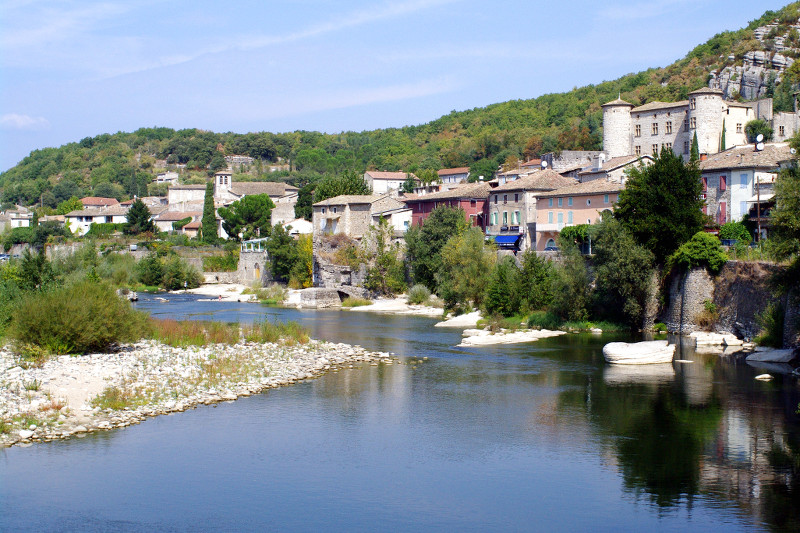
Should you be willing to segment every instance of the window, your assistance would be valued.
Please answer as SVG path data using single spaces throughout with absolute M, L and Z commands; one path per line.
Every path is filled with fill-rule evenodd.
M 668 134 L 672 134 L 672 123 L 671 121 L 667 121 L 665 125 L 665 132 Z
M 332 213 L 335 213 L 333 214 L 337 213 L 337 208 L 335 207 L 332 208 Z
M 506 204 L 507 204 L 507 195 L 503 195 L 503 203 Z
M 720 224 L 723 224 L 727 222 L 727 206 L 725 201 L 719 203 L 718 214 L 718 218 L 717 222 Z
M 495 195 L 494 198 L 494 203 L 497 204 L 498 202 L 498 195 Z
M 690 142 L 688 141 L 684 141 L 684 154 L 689 154 L 690 152 Z
M 591 205 L 591 199 L 587 199 L 586 201 L 586 205 L 589 206 Z
M 549 198 L 548 201 L 548 207 L 553 207 L 553 198 Z
M 492 214 L 491 212 L 491 225 L 497 225 L 497 222 L 498 216 L 497 212 L 493 212 Z
M 652 153 L 653 155 L 657 155 L 658 153 L 658 145 L 657 143 L 652 145 Z
M 636 145 L 635 148 L 635 155 L 640 156 L 641 154 L 641 147 L 640 145 Z
M 641 126 L 640 124 L 636 124 L 635 127 L 635 137 L 640 137 L 641 135 Z
M 476 207 L 477 203 L 477 200 L 473 199 L 471 199 L 470 202 L 470 206 L 472 207 Z
M 553 212 L 551 211 L 549 212 L 548 213 L 548 223 L 553 223 Z
M 702 189 L 704 192 L 708 190 L 708 186 L 707 179 L 706 177 L 701 177 Z
M 508 223 L 508 212 L 504 210 L 502 219 L 503 221 L 503 225 L 507 225 Z
M 746 189 L 747 187 L 747 179 L 748 175 L 746 173 L 742 173 L 741 175 L 740 173 L 740 189 Z
M 574 198 L 570 197 L 568 199 L 568 206 L 572 206 L 573 204 L 573 199 Z
M 740 204 L 740 216 L 744 216 L 748 212 L 747 203 L 746 201 L 741 201 Z
M 562 207 L 563 205 L 563 198 L 559 198 L 557 199 L 558 207 Z
M 684 131 L 687 132 L 689 131 L 689 120 L 688 118 L 684 120 Z
M 519 225 L 521 220 L 520 210 L 516 210 L 515 212 L 514 210 L 513 216 L 512 223 Z
M 742 123 L 737 123 L 736 128 L 736 133 L 741 134 L 742 132 Z
M 573 222 L 573 212 L 569 210 L 567 218 L 567 222 L 568 224 L 572 224 Z
M 672 150 L 672 143 L 664 143 L 663 147 L 667 149 L 668 150 Z
M 609 203 L 609 196 L 610 195 L 606 194 L 604 196 L 604 203 L 607 204 Z
M 563 224 L 563 212 L 558 212 L 557 215 L 558 224 Z
M 696 100 L 695 98 L 691 98 L 690 101 L 690 109 L 694 110 L 695 108 L 696 110 Z
M 696 117 L 691 117 L 690 120 L 690 128 L 692 129 L 696 129 Z
M 653 123 L 652 126 L 652 134 L 654 135 L 658 135 L 659 132 L 658 123 Z
M 324 214 L 326 213 L 326 209 L 324 207 L 321 209 L 321 213 Z
M 785 135 L 785 131 L 784 126 L 779 126 L 779 136 L 784 137 Z
M 546 248 L 555 248 L 555 243 L 554 239 L 550 238 L 552 239 L 548 239 L 546 243 Z
M 719 190 L 722 191 L 726 190 L 726 175 L 725 177 L 724 175 L 719 177 Z

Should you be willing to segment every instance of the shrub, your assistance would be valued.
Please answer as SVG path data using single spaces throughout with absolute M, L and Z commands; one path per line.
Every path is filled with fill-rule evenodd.
M 555 313 L 543 311 L 533 311 L 528 318 L 528 328 L 541 329 L 556 330 L 561 327 L 562 321 Z
M 127 225 L 123 223 L 92 223 L 85 237 L 106 237 L 118 232 L 123 232 Z
M 156 286 L 160 285 L 163 273 L 161 262 L 156 254 L 152 253 L 141 259 L 137 265 L 137 272 L 139 281 L 146 286 Z
M 431 293 L 429 289 L 425 285 L 421 284 L 415 284 L 408 292 L 408 303 L 414 305 L 419 305 L 424 304 L 430 299 Z
M 232 272 L 237 270 L 239 258 L 239 249 L 227 251 L 224 255 L 218 255 L 203 257 L 202 262 L 204 271 L 211 272 Z
M 371 301 L 367 299 L 352 297 L 346 297 L 342 302 L 342 307 L 350 308 L 363 306 L 372 305 Z
M 236 344 L 240 339 L 240 333 L 238 324 L 234 324 L 212 321 L 178 321 L 170 319 L 151 319 L 149 322 L 150 338 L 174 347 L 201 346 L 209 344 Z
M 703 266 L 707 268 L 712 274 L 717 274 L 728 259 L 724 251 L 718 238 L 708 233 L 702 232 L 698 232 L 687 242 L 680 246 L 676 252 L 667 260 L 667 269 L 671 270 L 676 267 L 681 267 L 686 269 Z
M 513 258 L 506 257 L 496 265 L 488 285 L 484 303 L 484 307 L 487 313 L 491 315 L 496 314 L 505 317 L 509 317 L 518 311 L 519 305 L 519 300 L 518 293 L 515 289 L 519 272 Z
M 704 308 L 696 318 L 697 324 L 705 330 L 710 330 L 718 317 L 718 309 L 715 303 L 709 300 L 704 300 Z
M 201 285 L 202 279 L 200 273 L 192 266 L 186 263 L 183 259 L 176 255 L 174 255 L 164 263 L 161 283 L 161 287 L 167 290 L 178 290 L 184 288 L 195 288 Z
M 719 239 L 724 240 L 736 240 L 742 244 L 749 244 L 751 237 L 750 233 L 745 225 L 740 222 L 730 222 L 722 225 L 720 228 L 719 235 Z
M 118 343 L 137 341 L 145 329 L 146 317 L 143 313 L 133 310 L 127 301 L 119 298 L 109 286 L 97 283 L 83 282 L 41 293 L 32 293 L 21 299 L 15 312 L 9 335 L 19 345 L 29 344 L 46 349 L 52 353 L 83 353 L 97 351 L 107 351 Z
M 760 345 L 776 348 L 781 348 L 783 345 L 784 327 L 785 309 L 781 303 L 772 301 L 757 317 L 758 325 L 762 328 L 761 333 L 755 338 L 755 342 Z

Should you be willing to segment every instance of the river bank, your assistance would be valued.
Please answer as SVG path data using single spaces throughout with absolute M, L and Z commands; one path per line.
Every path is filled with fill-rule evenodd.
M 213 345 L 201 347 L 175 348 L 152 341 L 142 341 L 113 353 L 54 357 L 38 368 L 24 368 L 6 346 L 0 353 L 0 447 L 66 438 L 88 432 L 128 426 L 153 416 L 190 409 L 198 405 L 234 400 L 239 397 L 317 377 L 326 372 L 360 363 L 391 364 L 397 362 L 390 353 L 368 351 L 358 346 L 315 341 L 302 345 L 240 343 L 235 345 Z

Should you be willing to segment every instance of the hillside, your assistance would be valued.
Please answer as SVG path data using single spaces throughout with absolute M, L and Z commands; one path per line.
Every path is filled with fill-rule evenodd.
M 165 186 L 151 183 L 164 163 L 187 165 L 181 169 L 181 181 L 203 182 L 210 170 L 224 166 L 223 154 L 243 154 L 256 158 L 255 164 L 235 169 L 241 173 L 235 179 L 283 179 L 298 184 L 313 182 L 323 175 L 349 169 L 412 170 L 467 166 L 482 174 L 490 173 L 504 162 L 552 151 L 601 149 L 602 132 L 602 104 L 619 96 L 637 105 L 656 100 L 669 101 L 685 99 L 690 91 L 706 85 L 712 80 L 732 98 L 774 97 L 776 110 L 790 110 L 793 105 L 792 93 L 800 83 L 800 63 L 787 66 L 800 56 L 800 2 L 795 2 L 776 12 L 768 12 L 741 30 L 720 33 L 689 52 L 684 58 L 664 68 L 656 68 L 563 93 L 543 95 L 534 99 L 510 101 L 464 111 L 456 111 L 423 125 L 336 134 L 301 131 L 279 134 L 266 132 L 241 134 L 208 132 L 194 129 L 144 128 L 131 133 L 104 134 L 62 146 L 34 151 L 16 166 L 0 175 L 3 202 L 53 207 L 69 197 L 90 194 L 123 198 L 135 195 L 164 194 Z M 290 161 L 293 171 L 270 172 L 269 163 Z

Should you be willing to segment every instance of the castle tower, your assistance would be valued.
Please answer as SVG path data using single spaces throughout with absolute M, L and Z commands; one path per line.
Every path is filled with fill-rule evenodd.
M 634 105 L 619 98 L 603 105 L 603 149 L 609 159 L 632 154 L 632 127 L 631 110 Z
M 718 152 L 722 131 L 724 112 L 727 107 L 723 100 L 723 93 L 720 89 L 708 88 L 702 88 L 689 93 L 689 109 L 687 115 L 689 122 L 691 139 L 696 131 L 698 142 L 698 149 L 700 154 L 713 154 Z

